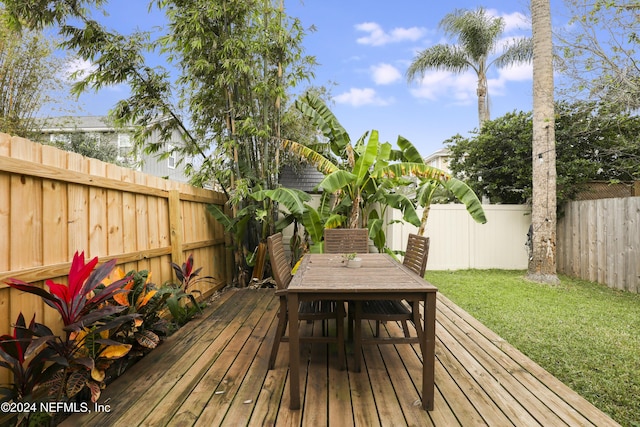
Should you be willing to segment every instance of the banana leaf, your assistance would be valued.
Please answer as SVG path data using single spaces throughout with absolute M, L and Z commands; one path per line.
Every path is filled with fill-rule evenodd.
M 397 178 L 405 176 L 414 176 L 425 179 L 443 181 L 451 178 L 451 175 L 442 170 L 422 163 L 410 162 L 394 163 L 385 168 L 381 169 L 376 173 L 376 177 L 382 177 Z
M 374 174 L 378 171 L 388 166 L 392 150 L 391 143 L 386 142 L 379 145 L 379 149 L 376 161 L 373 168 Z
M 367 226 L 369 230 L 369 236 L 380 253 L 386 245 L 386 237 L 385 232 L 383 229 L 384 222 L 380 217 L 377 210 L 373 209 L 368 216 Z
M 319 153 L 303 145 L 291 140 L 283 140 L 282 143 L 284 149 L 300 156 L 312 164 L 322 173 L 326 175 L 339 169 L 336 165 Z
M 331 214 L 327 219 L 324 226 L 326 228 L 337 228 L 344 224 L 346 218 L 344 215 L 336 214 Z
M 345 170 L 337 170 L 325 176 L 325 178 L 317 185 L 323 188 L 326 192 L 332 193 L 356 183 L 357 177 L 356 175 L 352 173 Z
M 400 148 L 403 155 L 403 161 L 405 162 L 420 163 L 424 163 L 423 159 L 419 152 L 411 142 L 407 139 L 401 136 L 398 136 L 397 143 L 398 147 Z
M 443 183 L 443 184 L 448 190 L 452 192 L 457 199 L 465 205 L 466 209 L 475 221 L 482 224 L 486 223 L 487 221 L 482 205 L 476 194 L 474 192 L 466 183 L 455 178 L 451 178 Z
M 402 194 L 388 194 L 384 196 L 388 205 L 392 207 L 400 210 L 403 214 L 403 219 L 411 224 L 416 226 L 420 226 L 421 221 L 417 214 L 414 206 L 411 200 L 406 196 Z
M 371 133 L 364 152 L 356 161 L 353 173 L 356 177 L 356 184 L 359 188 L 368 177 L 369 171 L 371 167 L 376 161 L 378 154 L 379 142 L 378 131 L 374 130 Z
M 323 237 L 324 225 L 319 214 L 317 210 L 305 203 L 305 210 L 302 215 L 302 223 L 312 240 L 316 243 L 322 241 Z
M 334 115 L 322 100 L 313 94 L 308 93 L 294 101 L 296 108 L 315 125 L 319 128 L 324 136 L 330 140 L 330 142 L 338 152 L 343 150 L 350 142 L 350 137 Z
M 311 200 L 311 196 L 305 192 L 300 190 L 283 187 L 269 190 L 263 190 L 257 191 L 251 194 L 251 197 L 258 201 L 263 201 L 266 197 L 285 206 L 289 212 L 295 215 L 301 215 L 304 211 L 304 203 Z

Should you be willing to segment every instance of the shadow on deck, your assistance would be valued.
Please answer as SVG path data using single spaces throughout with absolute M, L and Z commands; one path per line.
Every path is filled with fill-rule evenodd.
M 190 322 L 103 391 L 100 403 L 109 405 L 110 411 L 72 415 L 63 425 L 73 426 L 196 425 L 208 426 L 273 425 L 392 426 L 407 425 L 430 426 L 536 426 L 616 426 L 615 422 L 443 296 L 438 296 L 436 336 L 435 410 L 427 413 L 420 408 L 421 361 L 417 350 L 409 345 L 364 346 L 363 372 L 339 371 L 336 349 L 325 344 L 301 345 L 301 372 L 302 410 L 289 410 L 288 344 L 282 343 L 274 370 L 267 371 L 267 361 L 277 322 L 278 301 L 273 290 L 231 290 L 225 291 L 208 307 L 202 317 Z M 388 323 L 385 328 L 402 331 L 396 323 Z M 347 364 L 354 364 L 348 346 Z M 302 328 L 313 328 L 314 324 L 303 324 Z

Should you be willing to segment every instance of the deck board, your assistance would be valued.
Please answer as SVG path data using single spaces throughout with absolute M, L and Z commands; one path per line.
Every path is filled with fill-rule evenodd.
M 108 402 L 112 412 L 76 414 L 68 418 L 62 425 L 159 426 L 240 426 L 316 426 L 320 425 L 365 426 L 409 425 L 426 426 L 512 425 L 517 426 L 577 425 L 616 426 L 615 422 L 442 295 L 438 296 L 436 333 L 435 410 L 427 412 L 420 408 L 421 360 L 418 345 L 365 345 L 361 373 L 352 372 L 353 358 L 351 346 L 347 346 L 347 370 L 339 370 L 336 346 L 316 343 L 301 344 L 301 410 L 289 410 L 288 344 L 282 343 L 273 371 L 266 368 L 275 331 L 278 302 L 272 289 L 224 291 L 206 310 L 203 315 L 183 327 L 104 390 L 100 402 Z M 320 322 L 300 324 L 302 333 L 321 334 Z M 381 333 L 402 333 L 398 324 L 391 322 L 384 324 Z M 362 329 L 372 334 L 372 324 Z

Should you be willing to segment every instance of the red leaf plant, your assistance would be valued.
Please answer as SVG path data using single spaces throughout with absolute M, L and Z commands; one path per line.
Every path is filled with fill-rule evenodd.
M 0 385 L 0 402 L 29 402 L 34 404 L 39 401 L 47 399 L 43 392 L 39 391 L 39 386 L 48 379 L 46 368 L 51 352 L 46 346 L 46 340 L 40 340 L 36 338 L 37 323 L 35 323 L 35 314 L 27 328 L 23 314 L 20 313 L 14 327 L 12 335 L 0 335 L 0 366 L 9 370 L 12 375 L 12 383 Z M 0 425 L 28 425 L 29 413 L 14 413 L 6 412 L 0 414 Z
M 10 370 L 13 375 L 13 383 L 11 388 L 0 387 L 0 395 L 19 401 L 30 398 L 34 389 L 41 380 L 49 352 L 43 350 L 43 343 L 34 339 L 36 327 L 35 314 L 28 327 L 21 312 L 14 326 L 13 335 L 0 335 L 0 365 Z
M 97 372 L 105 364 L 100 350 L 116 343 L 108 338 L 110 332 L 125 323 L 134 321 L 140 315 L 136 313 L 114 316 L 127 308 L 107 301 L 116 294 L 129 291 L 123 287 L 132 279 L 130 275 L 107 284 L 103 283 L 115 266 L 116 260 L 109 261 L 99 266 L 97 256 L 85 264 L 84 252 L 80 253 L 76 252 L 74 256 L 68 276 L 68 285 L 46 280 L 49 291 L 14 278 L 6 281 L 9 286 L 41 297 L 45 303 L 60 313 L 66 333 L 66 339 L 56 336 L 47 326 L 36 323 L 32 331 L 38 342 L 44 342 L 49 350 L 47 360 L 54 363 L 47 369 L 48 373 L 53 373 L 43 386 L 49 389 L 49 393 L 59 399 L 63 397 L 72 398 L 86 387 L 91 390 L 91 397 L 97 396 L 94 389 L 103 385 L 103 378 L 92 379 L 91 372 Z M 86 348 L 94 348 L 98 350 L 90 354 Z M 124 354 L 121 350 L 119 356 Z
M 109 261 L 96 268 L 98 261 L 97 256 L 85 263 L 84 252 L 80 253 L 76 252 L 74 256 L 68 277 L 68 285 L 54 282 L 50 279 L 46 281 L 49 291 L 34 285 L 13 278 L 6 281 L 9 286 L 41 297 L 45 303 L 59 312 L 62 318 L 67 334 L 79 331 L 110 315 L 123 311 L 125 307 L 103 303 L 108 299 L 119 292 L 126 292 L 126 289 L 121 289 L 131 280 L 130 275 L 99 289 L 99 287 L 115 266 L 116 260 Z

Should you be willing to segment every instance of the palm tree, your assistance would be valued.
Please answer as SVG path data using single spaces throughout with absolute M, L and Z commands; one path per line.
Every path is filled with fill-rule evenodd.
M 556 164 L 555 141 L 553 61 L 552 52 L 552 32 L 550 8 L 550 0 L 531 0 L 533 42 L 533 139 L 532 143 L 533 153 L 532 236 L 532 251 L 529 262 L 528 277 L 537 281 L 549 283 L 557 283 L 556 266 Z
M 474 70 L 478 78 L 477 92 L 478 100 L 478 111 L 480 128 L 485 121 L 490 120 L 487 80 L 487 71 L 491 65 L 502 67 L 532 60 L 532 40 L 528 38 L 513 39 L 505 44 L 502 54 L 489 61 L 489 57 L 499 45 L 500 38 L 503 33 L 505 24 L 502 18 L 489 16 L 484 9 L 481 7 L 473 11 L 463 9 L 447 14 L 440 22 L 439 26 L 444 30 L 446 35 L 457 39 L 457 44 L 441 44 L 435 45 L 420 52 L 412 62 L 406 73 L 408 82 L 414 81 L 418 77 L 422 77 L 428 69 L 449 71 L 456 73 L 462 73 L 470 69 Z

